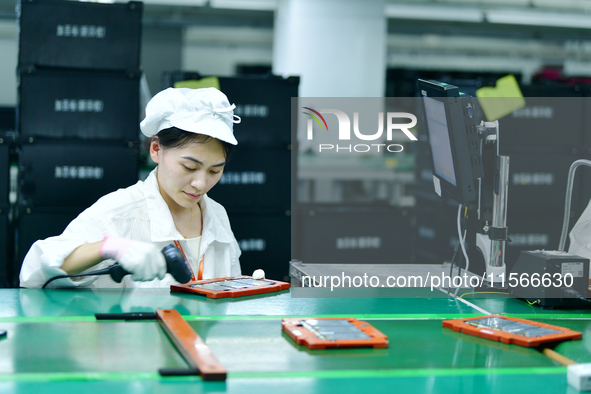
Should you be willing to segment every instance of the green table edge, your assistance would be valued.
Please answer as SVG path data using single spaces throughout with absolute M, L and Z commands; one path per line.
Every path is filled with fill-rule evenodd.
M 457 318 L 482 316 L 482 313 L 472 313 L 470 314 L 370 314 L 351 314 L 317 315 L 236 315 L 184 315 L 183 318 L 188 321 L 211 321 L 234 320 L 277 320 L 285 318 L 295 318 L 299 317 L 318 318 L 353 317 L 358 319 L 377 320 L 438 320 L 453 319 Z M 94 316 L 47 316 L 33 317 L 19 316 L 17 317 L 4 317 L 0 318 L 0 323 L 34 323 L 57 322 L 84 322 L 99 321 L 103 322 L 116 321 L 123 321 L 123 319 L 119 320 L 96 320 Z M 591 319 L 591 314 L 588 318 Z
M 297 372 L 276 372 L 228 373 L 228 379 L 237 378 L 263 378 L 267 379 L 278 378 L 304 378 L 327 379 L 358 378 L 418 377 L 435 376 L 447 377 L 454 376 L 499 375 L 546 375 L 551 374 L 566 375 L 566 367 L 558 366 L 556 367 L 517 368 L 500 368 L 496 369 L 480 368 L 434 369 L 423 369 L 369 370 L 341 370 Z M 0 382 L 7 381 L 88 381 L 107 380 L 112 381 L 145 380 L 175 380 L 190 381 L 201 380 L 198 376 L 184 377 L 162 377 L 156 372 L 80 372 L 78 373 L 33 373 L 11 374 L 0 374 Z

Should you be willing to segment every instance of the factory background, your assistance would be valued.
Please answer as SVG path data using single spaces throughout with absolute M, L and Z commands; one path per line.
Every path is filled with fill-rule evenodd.
M 19 26 L 15 1 L 0 0 L 0 224 L 0 287 L 17 287 L 18 267 L 33 240 L 59 234 L 71 219 L 103 194 L 143 178 L 151 168 L 142 151 L 138 125 L 145 104 L 157 91 L 188 81 L 207 84 L 211 76 L 237 106 L 244 123 L 236 128 L 240 144 L 223 180 L 210 194 L 226 207 L 243 252 L 243 273 L 262 268 L 278 279 L 287 277 L 290 257 L 313 263 L 440 263 L 451 258 L 457 239 L 452 229 L 456 207 L 434 196 L 428 151 L 418 129 L 419 142 L 405 145 L 405 153 L 397 156 L 373 155 L 364 171 L 344 172 L 337 158 L 321 162 L 304 146 L 297 146 L 290 133 L 290 97 L 411 97 L 416 95 L 416 80 L 423 77 L 457 85 L 469 94 L 513 73 L 526 97 L 578 97 L 575 105 L 510 116 L 501 121 L 501 130 L 524 130 L 532 134 L 502 141 L 501 152 L 512 157 L 508 231 L 513 240 L 506 255 L 512 259 L 523 249 L 556 249 L 561 229 L 567 169 L 575 159 L 591 157 L 591 143 L 586 125 L 591 84 L 591 4 L 587 1 L 407 1 L 209 0 L 145 1 L 132 12 L 138 27 L 126 36 L 137 37 L 123 51 L 132 63 L 83 64 L 23 58 L 23 39 L 35 46 L 30 27 Z M 85 98 L 80 126 L 93 114 L 93 125 L 69 130 L 63 117 L 74 98 L 88 81 L 103 81 L 101 91 Z M 591 197 L 589 176 L 583 169 L 573 197 L 572 225 Z M 305 237 L 336 216 L 344 222 L 342 234 L 323 231 L 327 238 Z M 40 119 L 43 95 L 57 87 L 65 89 L 59 102 L 50 97 L 53 113 Z M 117 96 L 122 113 L 108 114 L 102 105 Z M 43 1 L 22 1 L 20 8 L 38 6 Z M 539 130 L 560 130 L 560 140 Z M 289 238 L 292 231 L 304 235 L 295 242 Z

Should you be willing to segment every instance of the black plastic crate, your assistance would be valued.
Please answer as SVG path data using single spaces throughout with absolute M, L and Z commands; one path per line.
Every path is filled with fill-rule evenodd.
M 129 71 L 138 70 L 140 66 L 140 57 L 143 3 L 139 2 L 130 2 L 126 4 L 103 4 L 88 2 L 49 0 L 21 0 L 19 18 L 20 30 L 19 65 L 34 65 L 48 67 L 81 68 Z
M 346 206 L 328 205 L 316 205 L 312 204 L 298 207 L 294 237 L 294 245 L 296 249 L 292 256 L 306 263 L 357 264 L 407 264 L 412 262 L 412 239 L 411 210 L 387 206 L 378 206 L 350 205 Z
M 438 196 L 417 195 L 415 209 L 414 245 L 415 249 L 415 259 L 418 264 L 441 264 L 445 261 L 451 261 L 454 253 L 454 248 L 458 245 L 459 239 L 457 231 L 457 207 L 449 205 Z
M 260 77 L 217 77 L 220 89 L 228 98 L 230 103 L 236 104 L 235 114 L 241 117 L 241 123 L 234 126 L 234 134 L 239 143 L 291 143 L 291 97 L 298 97 L 299 77 L 258 76 Z M 203 78 L 199 73 L 180 71 L 163 72 L 162 78 L 164 87 L 176 87 L 185 86 L 187 81 L 197 81 Z
M 61 141 L 57 142 L 39 142 L 23 145 L 19 157 L 20 174 L 19 187 L 19 203 L 34 207 L 88 207 L 101 197 L 120 188 L 124 188 L 134 184 L 138 181 L 139 152 L 137 145 L 131 147 L 126 144 L 84 143 L 76 141 Z
M 563 216 L 559 215 L 536 215 L 524 216 L 512 215 L 508 220 L 508 235 L 512 242 L 507 242 L 505 248 L 506 256 L 505 263 L 507 267 L 507 273 L 510 273 L 521 252 L 521 251 L 546 250 L 558 250 L 563 221 Z
M 71 221 L 77 217 L 84 209 L 67 208 L 53 209 L 33 209 L 26 207 L 21 207 L 18 214 L 17 227 L 16 258 L 11 281 L 13 286 L 18 286 L 20 270 L 24 259 L 30 248 L 35 241 L 45 239 L 49 237 L 60 235 Z
M 10 170 L 10 151 L 9 144 L 5 141 L 0 134 L 0 208 L 7 208 L 9 204 Z
M 20 76 L 18 118 L 19 137 L 22 142 L 37 137 L 56 138 L 118 140 L 139 141 L 139 89 L 140 73 L 69 71 L 54 69 L 37 69 L 32 67 L 18 69 Z
M 259 147 L 239 144 L 232 153 L 230 159 L 218 184 L 212 188 L 208 195 L 220 203 L 227 209 L 273 209 L 286 210 L 290 209 L 291 201 L 290 157 L 291 153 L 287 145 L 280 147 Z
M 269 211 L 228 211 L 232 229 L 242 252 L 240 260 L 243 275 L 251 275 L 255 269 L 264 269 L 267 278 L 278 280 L 284 280 L 288 277 L 291 246 L 290 211 L 267 210 Z
M 12 131 L 16 131 L 16 107 L 0 107 L 0 132 Z
M 0 209 L 0 288 L 13 287 L 12 281 L 13 271 L 12 265 L 13 257 L 12 252 L 14 248 L 12 244 L 10 235 L 11 233 L 8 218 L 8 213 L 6 210 Z
M 534 97 L 526 96 L 529 91 L 524 91 L 526 106 L 515 111 L 499 120 L 500 147 L 502 152 L 504 148 L 512 148 L 518 146 L 530 147 L 534 146 L 543 147 L 580 147 L 583 141 L 584 127 L 584 101 L 582 97 L 554 97 L 557 93 L 550 90 L 540 90 L 538 94 L 547 94 L 547 96 Z
M 520 89 L 524 97 L 581 97 L 585 95 L 585 89 L 582 89 L 581 86 L 575 85 L 567 85 L 558 83 L 556 84 L 548 84 L 536 82 L 536 83 L 528 85 L 521 85 Z
M 558 216 L 564 213 L 564 206 L 569 169 L 571 165 L 579 157 L 566 153 L 554 153 L 552 149 L 526 150 L 511 150 L 506 152 L 510 159 L 509 169 L 508 214 L 509 219 L 514 215 L 541 215 Z M 586 206 L 586 202 L 581 201 L 582 178 L 580 174 L 575 180 L 572 199 L 572 210 L 580 213 L 582 205 Z M 585 171 L 582 167 L 577 173 Z
M 585 97 L 581 99 L 583 102 L 583 111 L 584 115 L 583 126 L 583 141 L 585 153 L 591 154 L 591 131 L 590 133 L 591 127 L 591 97 Z M 591 85 L 589 85 L 586 90 L 587 94 L 591 95 Z

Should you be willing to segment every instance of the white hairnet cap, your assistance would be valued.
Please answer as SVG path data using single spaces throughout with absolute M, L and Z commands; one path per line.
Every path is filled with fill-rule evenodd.
M 233 123 L 240 123 L 240 118 L 233 114 L 235 104 L 230 104 L 225 94 L 214 87 L 197 89 L 185 88 L 168 88 L 155 95 L 148 103 L 146 107 L 146 117 L 140 124 L 141 132 L 148 137 L 153 137 L 161 130 L 173 127 L 186 131 L 210 136 L 233 145 L 238 145 L 233 133 Z

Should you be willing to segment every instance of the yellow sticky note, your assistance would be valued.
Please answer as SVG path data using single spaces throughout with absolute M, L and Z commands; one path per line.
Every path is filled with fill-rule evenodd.
M 476 95 L 482 108 L 487 120 L 492 121 L 497 120 L 525 106 L 526 102 L 515 78 L 513 75 L 508 75 L 497 80 L 495 87 L 484 87 L 477 90 Z
M 194 89 L 212 87 L 217 88 L 219 91 L 220 89 L 219 79 L 216 77 L 206 77 L 199 80 L 189 80 L 176 82 L 174 85 L 175 88 L 190 88 Z

